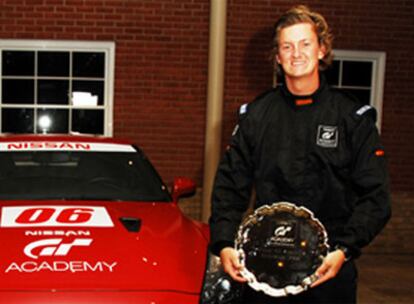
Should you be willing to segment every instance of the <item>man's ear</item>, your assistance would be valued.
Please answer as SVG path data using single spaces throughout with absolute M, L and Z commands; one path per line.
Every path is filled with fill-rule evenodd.
M 280 59 L 278 54 L 276 54 L 275 57 L 276 62 L 279 64 L 280 64 Z
M 325 57 L 326 53 L 326 48 L 323 44 L 319 49 L 318 55 L 318 59 L 321 60 Z

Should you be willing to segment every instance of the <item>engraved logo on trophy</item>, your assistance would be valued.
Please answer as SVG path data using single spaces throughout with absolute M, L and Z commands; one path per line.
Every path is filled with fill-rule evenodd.
M 314 273 L 321 263 L 328 250 L 327 235 L 325 228 L 313 215 L 313 213 L 304 207 L 298 207 L 292 203 L 280 202 L 270 205 L 266 205 L 259 208 L 251 215 L 244 220 L 239 229 L 235 244 L 236 249 L 240 256 L 240 261 L 244 268 L 241 274 L 248 279 L 248 284 L 254 289 L 275 297 L 285 296 L 289 294 L 297 294 L 307 289 L 316 279 Z

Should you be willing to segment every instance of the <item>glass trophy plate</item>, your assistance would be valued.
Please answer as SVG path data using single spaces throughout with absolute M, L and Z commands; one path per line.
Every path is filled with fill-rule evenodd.
M 257 291 L 261 291 L 270 296 L 279 297 L 297 294 L 307 289 L 317 278 L 314 273 L 321 264 L 329 249 L 327 233 L 321 222 L 315 218 L 312 212 L 304 207 L 299 207 L 289 202 L 279 202 L 271 205 L 266 205 L 256 209 L 254 213 L 246 218 L 240 226 L 235 243 L 235 247 L 239 254 L 241 264 L 244 266 L 241 275 L 247 279 L 250 287 Z

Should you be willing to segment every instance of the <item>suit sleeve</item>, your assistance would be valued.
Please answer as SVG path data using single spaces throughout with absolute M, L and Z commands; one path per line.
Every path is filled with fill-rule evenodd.
M 365 113 L 359 117 L 351 138 L 353 158 L 353 162 L 351 174 L 351 184 L 354 192 L 357 198 L 351 218 L 345 226 L 342 234 L 337 240 L 337 244 L 344 245 L 350 249 L 353 256 L 356 257 L 360 254 L 361 248 L 369 244 L 381 231 L 391 216 L 391 209 L 389 189 L 389 179 L 386 164 L 385 153 L 375 124 L 375 120 L 371 116 L 375 117 L 375 110 L 371 108 L 370 113 Z
M 234 131 L 229 145 L 218 167 L 213 187 L 211 216 L 209 220 L 211 240 L 210 246 L 211 250 L 214 254 L 218 255 L 221 249 L 227 246 L 234 246 L 234 240 L 243 215 L 247 209 L 251 193 L 253 176 L 252 155 L 251 157 L 252 147 L 251 136 L 253 125 L 249 118 L 247 113 L 242 113 L 239 118 L 239 122 Z

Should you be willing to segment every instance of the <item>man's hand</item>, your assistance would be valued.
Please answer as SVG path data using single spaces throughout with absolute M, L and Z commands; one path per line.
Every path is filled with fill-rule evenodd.
M 343 251 L 338 249 L 328 254 L 323 261 L 322 265 L 317 269 L 315 273 L 318 278 L 310 287 L 314 287 L 319 285 L 326 281 L 335 277 L 341 268 L 345 260 L 345 255 Z
M 242 265 L 240 264 L 237 251 L 234 248 L 230 247 L 224 247 L 220 252 L 220 256 L 223 267 L 225 272 L 230 275 L 232 279 L 238 282 L 242 283 L 248 281 L 240 275 L 240 270 L 242 269 Z

